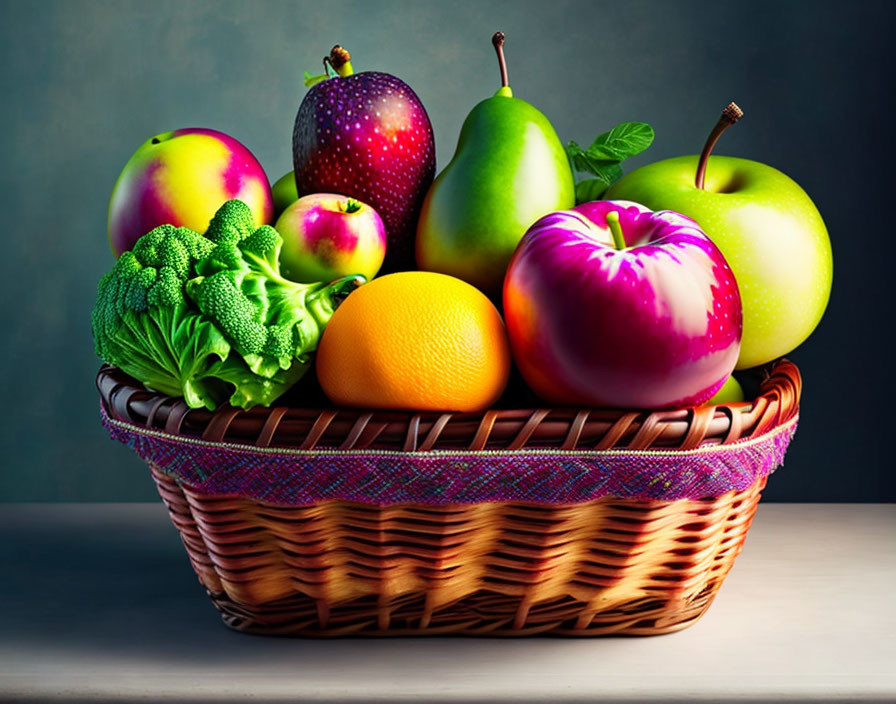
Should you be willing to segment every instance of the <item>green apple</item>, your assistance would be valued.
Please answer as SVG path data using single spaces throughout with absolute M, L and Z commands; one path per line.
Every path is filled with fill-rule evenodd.
M 293 203 L 298 199 L 298 194 L 294 171 L 289 171 L 276 181 L 271 188 L 274 208 L 274 218 L 275 220 Z
M 733 119 L 725 114 L 711 134 L 702 155 L 674 158 L 647 165 L 626 175 L 607 191 L 603 198 L 633 200 L 653 210 L 674 210 L 696 220 L 722 252 L 737 279 L 743 306 L 743 338 L 736 370 L 757 366 L 789 353 L 806 339 L 819 323 L 829 300 L 832 283 L 832 254 L 829 236 L 817 208 L 800 186 L 783 173 L 765 164 L 741 158 L 708 155 L 722 131 L 743 114 L 734 106 L 739 114 Z
M 713 396 L 702 405 L 715 405 L 737 403 L 745 401 L 745 395 L 741 385 L 734 376 L 729 376 L 725 382 Z

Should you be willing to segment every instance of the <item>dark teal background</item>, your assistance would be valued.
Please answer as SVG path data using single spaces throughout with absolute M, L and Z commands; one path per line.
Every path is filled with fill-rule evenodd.
M 128 157 L 150 135 L 179 127 L 206 126 L 227 132 L 250 147 L 273 180 L 291 168 L 290 139 L 305 69 L 317 72 L 322 58 L 336 42 L 350 49 L 356 71 L 375 69 L 396 74 L 412 86 L 428 109 L 436 136 L 439 169 L 450 159 L 461 123 L 471 107 L 498 87 L 498 72 L 489 38 L 497 28 L 506 32 L 510 79 L 516 95 L 535 104 L 550 118 L 562 139 L 585 142 L 622 120 L 644 120 L 655 125 L 657 141 L 635 164 L 698 151 L 722 107 L 733 98 L 745 109 L 746 117 L 724 136 L 717 152 L 755 159 L 784 170 L 807 190 L 828 223 L 835 255 L 835 290 L 826 317 L 812 338 L 792 355 L 803 371 L 805 384 L 801 426 L 784 467 L 768 482 L 767 499 L 795 501 L 895 501 L 896 487 L 886 428 L 894 389 L 890 329 L 893 323 L 891 91 L 895 72 L 890 39 L 895 17 L 889 3 L 791 2 L 491 2 L 381 2 L 1 2 L 0 8 L 3 271 L 0 280 L 0 329 L 3 333 L 0 501 L 154 500 L 156 495 L 145 466 L 128 450 L 111 441 L 99 424 L 93 349 L 88 319 L 97 280 L 113 263 L 106 239 L 106 208 L 113 183 Z

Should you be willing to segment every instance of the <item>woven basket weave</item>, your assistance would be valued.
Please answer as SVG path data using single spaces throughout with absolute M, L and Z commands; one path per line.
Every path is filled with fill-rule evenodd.
M 482 414 L 425 414 L 300 408 L 189 410 L 182 401 L 150 392 L 113 367 L 102 367 L 98 376 L 104 422 L 114 437 L 134 448 L 147 462 L 196 572 L 229 627 L 255 633 L 314 636 L 444 634 L 493 635 L 563 634 L 567 635 L 656 634 L 683 629 L 704 614 L 741 549 L 767 477 L 779 463 L 796 426 L 801 382 L 796 366 L 784 359 L 765 372 L 757 396 L 751 403 L 651 412 L 576 409 L 492 410 Z

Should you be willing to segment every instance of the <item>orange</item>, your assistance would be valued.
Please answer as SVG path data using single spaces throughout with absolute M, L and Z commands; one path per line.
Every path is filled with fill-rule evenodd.
M 391 274 L 372 280 L 350 294 L 334 313 L 325 330 L 318 348 L 316 367 L 321 386 L 333 404 L 369 408 L 468 412 L 484 410 L 496 401 L 506 386 L 511 364 L 511 354 L 503 320 L 491 301 L 476 288 L 456 278 L 438 273 L 413 271 Z

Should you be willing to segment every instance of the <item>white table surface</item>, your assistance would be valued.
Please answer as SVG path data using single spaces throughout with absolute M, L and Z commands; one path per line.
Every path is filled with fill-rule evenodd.
M 162 504 L 6 504 L 0 510 L 0 701 L 131 701 L 228 702 L 247 701 L 358 702 L 453 701 L 548 702 L 609 701 L 896 701 L 896 504 L 761 504 L 741 556 L 705 617 L 683 632 L 653 637 L 487 639 L 434 637 L 430 638 L 314 640 L 249 636 L 226 630 L 193 573 Z

